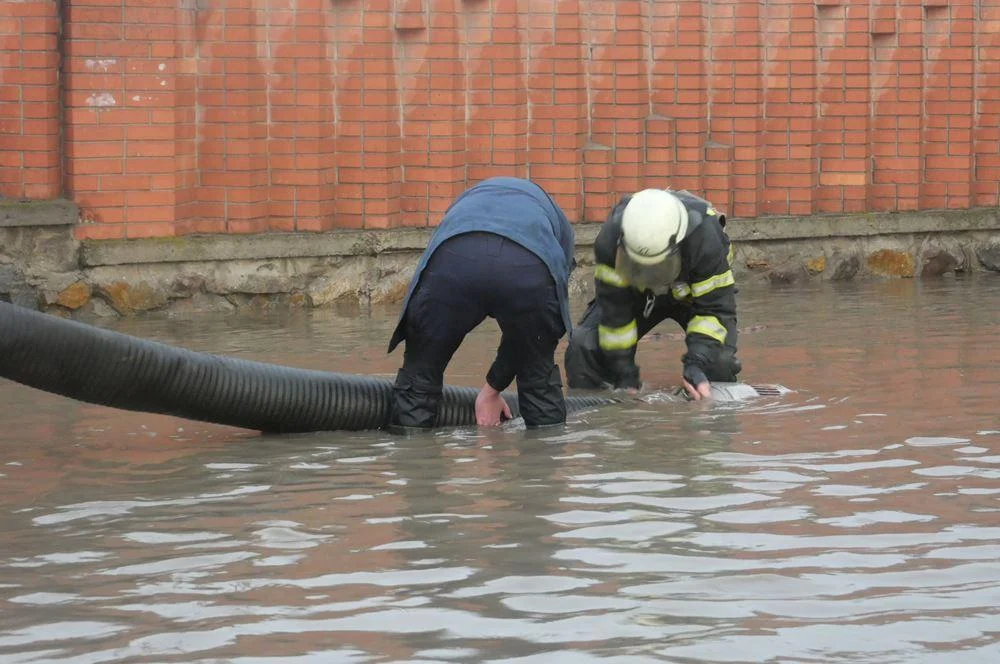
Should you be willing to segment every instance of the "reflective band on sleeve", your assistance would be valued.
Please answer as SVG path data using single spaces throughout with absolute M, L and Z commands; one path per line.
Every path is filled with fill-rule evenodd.
M 727 330 L 715 316 L 695 316 L 690 321 L 686 330 L 688 334 L 696 333 L 704 335 L 716 340 L 724 344 L 727 337 Z
M 602 350 L 623 350 L 631 348 L 637 344 L 638 338 L 636 321 L 634 320 L 624 326 L 616 328 L 607 327 L 602 325 L 598 325 L 598 337 L 599 345 Z
M 608 285 L 620 288 L 625 288 L 629 286 L 629 281 L 609 266 L 602 264 L 598 264 L 595 269 L 595 279 Z
M 694 297 L 701 297 L 717 289 L 734 285 L 735 281 L 731 270 L 728 270 L 724 273 L 715 275 L 705 280 L 695 283 L 691 285 L 691 291 Z
M 691 297 L 691 288 L 686 282 L 675 282 L 671 288 L 671 293 L 675 300 L 682 301 Z
M 733 247 L 731 243 L 728 250 L 727 259 L 727 263 L 730 267 L 732 266 L 733 256 Z

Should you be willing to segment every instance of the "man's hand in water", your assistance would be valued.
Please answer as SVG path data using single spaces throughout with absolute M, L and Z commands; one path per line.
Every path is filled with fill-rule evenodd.
M 682 379 L 684 388 L 688 395 L 692 400 L 711 399 L 711 392 L 710 383 L 706 381 L 694 386 L 686 380 Z
M 706 375 L 700 368 L 692 365 L 684 366 L 682 380 L 683 386 L 689 397 L 693 400 L 707 399 L 711 397 L 711 387 Z
M 475 409 L 477 424 L 484 427 L 493 427 L 499 425 L 503 416 L 507 419 L 512 419 L 512 415 L 509 407 L 499 392 L 487 384 L 482 388 L 475 401 Z

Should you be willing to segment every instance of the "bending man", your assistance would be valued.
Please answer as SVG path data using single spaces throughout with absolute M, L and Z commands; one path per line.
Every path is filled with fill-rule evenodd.
M 566 412 L 560 372 L 553 359 L 557 343 L 571 327 L 568 304 L 568 280 L 573 264 L 574 232 L 562 210 L 540 186 L 522 178 L 499 177 L 486 180 L 463 192 L 449 208 L 421 258 L 409 288 L 398 325 L 389 344 L 389 353 L 405 338 L 404 360 L 395 382 L 391 423 L 394 430 L 423 429 L 434 427 L 441 397 L 444 370 L 466 335 L 488 317 L 496 318 L 502 333 L 500 345 L 475 404 L 478 425 L 493 426 L 512 413 L 500 394 L 516 379 L 521 414 L 529 427 L 564 423 Z
M 687 351 L 683 356 L 682 382 L 688 394 L 695 399 L 710 396 L 710 381 L 735 381 L 741 365 L 735 356 L 737 347 L 735 284 L 730 266 L 732 245 L 724 231 L 725 218 L 705 200 L 685 191 L 647 189 L 625 197 L 613 208 L 594 242 L 596 299 L 590 303 L 566 350 L 565 361 L 568 383 L 571 388 L 641 388 L 640 373 L 635 361 L 638 340 L 665 318 L 672 318 L 686 330 Z

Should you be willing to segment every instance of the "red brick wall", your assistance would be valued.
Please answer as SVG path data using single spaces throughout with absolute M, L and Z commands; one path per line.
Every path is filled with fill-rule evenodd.
M 1000 0 L 737 0 L 640 2 L 633 0 L 62 0 L 62 81 L 57 87 L 55 0 L 5 0 L 0 6 L 3 76 L 0 86 L 0 194 L 46 198 L 62 190 L 86 210 L 80 237 L 141 237 L 196 232 L 245 232 L 428 225 L 466 185 L 495 173 L 529 176 L 551 190 L 573 219 L 600 220 L 617 195 L 649 184 L 698 191 L 737 217 L 998 205 L 1000 190 Z M 62 98 L 62 155 L 58 151 L 55 94 Z
M 56 0 L 3 0 L 0 4 L 0 195 L 4 196 L 43 199 L 58 197 L 61 189 L 60 149 L 59 68 L 59 24 Z

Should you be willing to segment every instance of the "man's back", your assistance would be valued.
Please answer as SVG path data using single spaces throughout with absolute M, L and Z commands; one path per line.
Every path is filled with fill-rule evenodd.
M 446 212 L 438 231 L 446 238 L 462 232 L 482 231 L 500 234 L 521 244 L 543 259 L 555 273 L 563 273 L 567 278 L 572 265 L 574 237 L 573 229 L 564 213 L 542 188 L 529 180 L 511 177 L 494 177 L 475 184 L 459 196 Z M 539 223 L 544 218 L 549 225 Z
M 572 329 L 568 298 L 568 281 L 573 265 L 574 231 L 564 213 L 542 188 L 529 180 L 510 177 L 495 177 L 477 183 L 461 194 L 447 210 L 418 265 L 403 304 L 404 313 L 430 258 L 443 243 L 461 234 L 479 232 L 493 233 L 517 243 L 535 255 L 546 265 L 555 284 L 560 301 L 561 318 L 567 331 Z M 405 337 L 401 318 L 389 345 L 390 352 Z

